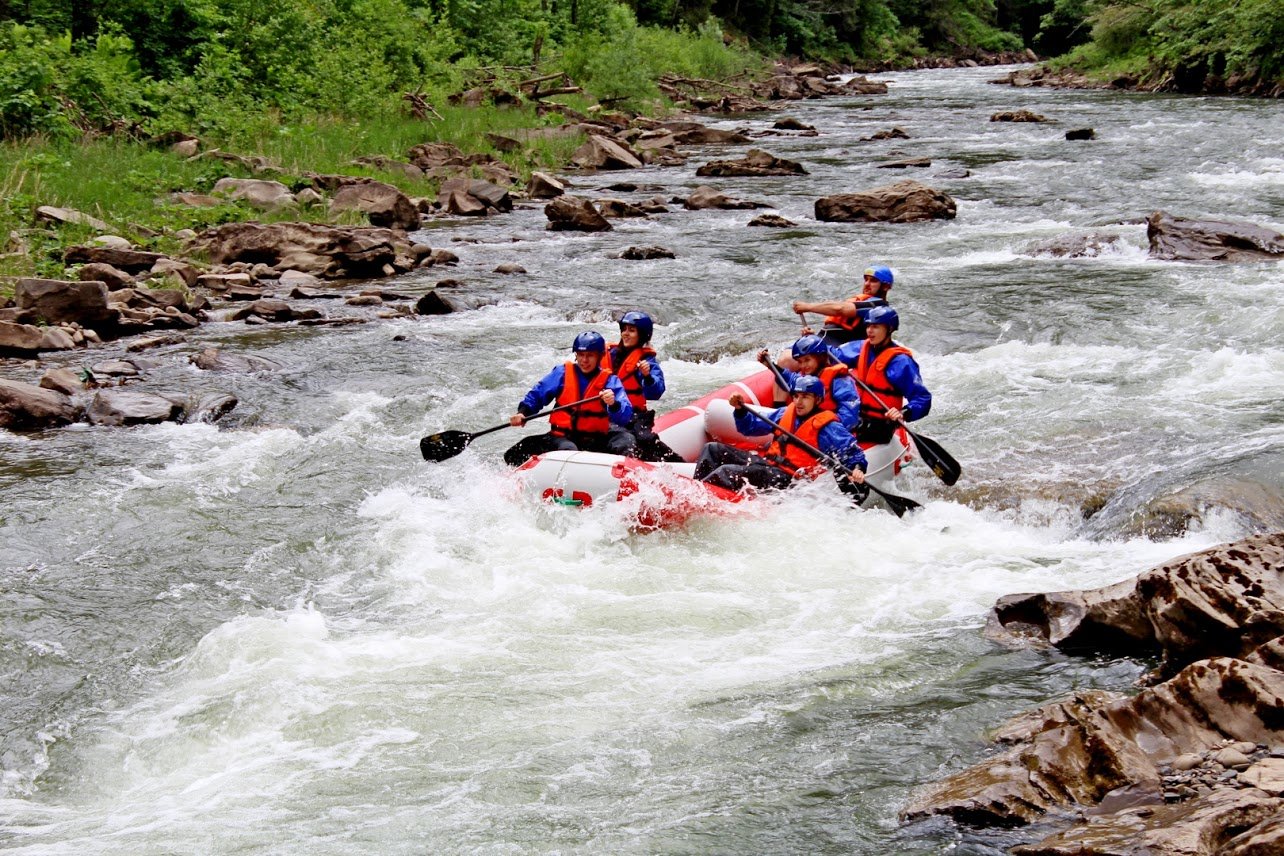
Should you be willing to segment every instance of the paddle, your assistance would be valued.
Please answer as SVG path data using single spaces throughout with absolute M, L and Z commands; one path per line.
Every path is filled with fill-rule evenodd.
M 916 446 L 920 457 L 946 486 L 954 486 L 961 474 L 961 466 L 938 442 L 912 431 L 902 419 L 899 424 L 904 428 Z M 853 374 L 850 375 L 856 384 L 864 391 L 868 393 L 881 405 L 888 409 L 885 403 L 876 392 Z
M 448 430 L 423 437 L 420 442 L 421 454 L 426 461 L 440 462 L 458 455 L 476 438 L 512 426 L 508 421 L 499 425 L 480 431 L 472 433 L 460 430 Z M 546 410 L 527 417 L 526 422 L 576 407 L 597 399 L 597 395 Z
M 761 413 L 755 410 L 754 415 L 797 444 L 804 450 L 823 461 L 839 474 L 849 479 L 852 471 L 838 460 L 807 443 L 795 434 Z M 881 496 L 896 515 L 901 518 L 907 511 L 921 508 L 920 504 L 911 499 L 886 492 L 867 481 L 859 483 Z M 848 482 L 854 485 L 858 483 Z

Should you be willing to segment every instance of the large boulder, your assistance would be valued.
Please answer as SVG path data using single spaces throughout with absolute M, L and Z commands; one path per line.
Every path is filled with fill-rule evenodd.
M 1179 558 L 1142 573 L 1139 577 L 1096 590 L 1010 595 L 999 599 L 988 630 L 992 637 L 1036 637 L 1065 650 L 1097 650 L 1115 652 L 1163 651 L 1163 674 L 1171 674 L 1194 660 L 1217 655 L 1242 657 L 1269 640 L 1284 634 L 1284 532 L 1253 537 Z
M 14 295 L 15 303 L 19 309 L 30 311 L 47 324 L 70 323 L 74 322 L 89 327 L 114 320 L 116 315 L 108 306 L 108 292 L 106 284 L 101 281 L 83 281 L 73 282 L 28 278 L 17 280 Z
M 622 143 L 599 135 L 594 134 L 572 154 L 571 162 L 580 168 L 606 170 L 636 169 L 642 167 L 642 163 L 635 153 Z
M 467 178 L 454 178 L 444 182 L 440 185 L 439 200 L 443 209 L 456 214 L 485 214 L 491 209 L 501 212 L 511 211 L 513 205 L 511 195 L 502 187 L 491 182 Z
M 807 175 L 807 171 L 800 163 L 777 157 L 765 151 L 751 148 L 744 157 L 738 160 L 713 161 L 697 168 L 696 176 L 739 177 Z
M 36 325 L 0 320 L 0 356 L 20 356 L 25 357 L 35 355 L 42 349 L 43 339 L 43 329 Z
M 297 203 L 291 190 L 282 183 L 270 180 L 256 179 L 222 178 L 217 181 L 211 191 L 214 196 L 220 196 L 236 201 L 242 201 L 254 208 L 267 211 L 275 211 L 294 207 Z
M 97 392 L 86 410 L 87 419 L 94 425 L 114 426 L 157 423 L 176 420 L 181 414 L 183 409 L 181 404 L 161 396 L 145 392 L 120 389 L 104 389 Z
M 377 226 L 410 230 L 417 229 L 420 224 L 419 212 L 408 196 L 392 185 L 375 181 L 343 186 L 335 194 L 330 203 L 330 213 L 346 210 L 358 210 L 364 212 L 372 225 Z
M 859 193 L 839 194 L 821 198 L 815 204 L 815 215 L 818 220 L 834 222 L 888 222 L 899 223 L 923 221 L 935 219 L 953 219 L 956 215 L 956 202 L 949 195 L 912 180 L 905 180 Z
M 1162 768 L 1181 757 L 1223 748 L 1230 742 L 1274 746 L 1284 738 L 1284 672 L 1242 660 L 1215 658 L 1194 663 L 1170 680 L 1130 698 L 1092 690 L 1023 715 L 999 731 L 996 739 L 1014 745 L 1010 750 L 916 792 L 901 813 L 906 820 L 942 814 L 975 826 L 1010 826 L 1031 823 L 1058 809 L 1099 806 L 1110 795 L 1129 794 L 1132 803 L 1163 804 L 1165 797 Z M 1226 777 L 1227 788 L 1237 786 Z
M 34 430 L 68 424 L 80 419 L 81 411 L 72 401 L 70 397 L 58 391 L 0 378 L 0 428 L 15 430 Z
M 1166 260 L 1246 262 L 1267 260 L 1272 261 L 1284 260 L 1284 235 L 1267 228 L 1244 222 L 1208 220 L 1196 220 L 1173 216 L 1162 210 L 1152 213 L 1146 222 L 1150 257 Z
M 551 201 L 544 210 L 549 222 L 548 229 L 555 231 L 587 231 L 592 232 L 612 230 L 612 226 L 594 206 L 590 200 L 584 198 L 571 196 L 561 196 Z
M 328 278 L 382 276 L 413 269 L 414 262 L 406 235 L 403 231 L 374 227 L 340 227 L 303 223 L 278 223 L 264 224 L 245 222 L 227 224 L 202 232 L 192 244 L 193 251 L 207 253 L 212 263 L 224 265 L 240 262 L 251 264 L 263 263 L 279 271 L 292 269 Z
M 702 185 L 695 188 L 683 204 L 685 209 L 692 210 L 720 209 L 727 210 L 748 210 L 772 207 L 766 203 L 758 202 L 732 197 L 706 185 Z

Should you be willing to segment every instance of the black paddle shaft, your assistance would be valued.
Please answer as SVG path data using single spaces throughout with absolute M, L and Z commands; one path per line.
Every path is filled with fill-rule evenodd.
M 852 471 L 838 460 L 809 444 L 797 435 L 785 428 L 768 417 L 756 411 L 751 411 L 758 418 L 797 444 L 805 451 L 824 461 L 834 470 L 845 477 L 849 477 Z M 889 493 L 864 480 L 864 485 L 884 498 L 891 510 L 899 517 L 908 511 L 920 508 L 920 504 L 908 498 Z
M 513 426 L 509 421 L 477 432 L 468 432 L 460 430 L 447 430 L 423 437 L 420 442 L 421 454 L 426 461 L 440 462 L 459 455 L 475 438 Z M 567 404 L 558 406 L 526 417 L 526 421 L 548 416 L 554 413 L 571 409 L 595 400 L 599 397 L 595 395 Z

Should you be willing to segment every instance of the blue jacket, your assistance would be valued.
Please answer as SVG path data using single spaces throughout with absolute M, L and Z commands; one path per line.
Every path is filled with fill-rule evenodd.
M 821 452 L 836 458 L 849 469 L 858 469 L 864 473 L 867 466 L 866 457 L 850 432 L 841 421 L 834 421 L 822 427 L 818 436 L 818 447 Z M 750 409 L 746 408 L 742 413 L 735 414 L 735 422 L 738 432 L 747 436 L 758 436 L 771 433 L 775 430 Z M 779 424 L 787 408 L 781 407 L 768 414 L 768 418 Z
M 529 416 L 539 411 L 556 399 L 563 388 L 565 365 L 559 364 L 531 388 L 517 408 L 522 415 Z M 609 375 L 604 386 L 615 394 L 615 403 L 608 410 L 609 419 L 613 423 L 623 426 L 629 423 L 633 414 L 633 408 L 623 387 L 617 376 Z M 575 365 L 574 370 L 578 376 L 580 389 L 586 389 L 596 375 L 587 376 Z
M 854 382 L 849 376 L 835 378 L 832 385 L 833 398 L 837 405 L 836 414 L 843 425 L 850 431 L 855 431 L 859 423 L 860 417 L 859 394 Z M 782 368 L 780 372 L 791 387 L 799 373 Z
M 911 357 L 901 354 L 892 358 L 886 368 L 886 375 L 890 384 L 904 399 L 905 403 L 903 409 L 906 422 L 913 422 L 926 416 L 930 411 L 933 396 L 923 383 L 918 365 Z M 859 340 L 831 348 L 831 354 L 846 364 L 854 371 L 862 348 L 868 340 Z
M 640 375 L 642 390 L 645 398 L 649 401 L 660 399 L 663 395 L 666 389 L 665 379 L 657 358 L 653 356 L 645 356 L 640 362 L 650 363 L 651 369 L 650 375 Z M 628 355 L 629 351 L 620 346 L 610 348 L 611 365 L 618 367 Z

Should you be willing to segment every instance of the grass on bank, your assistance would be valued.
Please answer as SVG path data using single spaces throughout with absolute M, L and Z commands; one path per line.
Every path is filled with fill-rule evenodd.
M 85 226 L 36 222 L 35 209 L 45 205 L 74 209 L 107 222 L 115 233 L 143 248 L 169 253 L 180 250 L 173 233 L 181 229 L 201 229 L 236 220 L 330 222 L 325 206 L 273 212 L 260 211 L 235 202 L 200 209 L 171 201 L 175 192 L 208 193 L 220 177 L 269 178 L 296 189 L 307 185 L 306 172 L 368 176 L 396 186 L 411 196 L 436 197 L 439 183 L 354 163 L 357 158 L 380 155 L 404 162 L 411 147 L 426 142 L 450 142 L 467 154 L 488 153 L 509 164 L 523 181 L 534 169 L 561 170 L 584 135 L 533 141 L 510 153 L 497 152 L 485 135 L 503 135 L 561 123 L 560 115 L 539 116 L 533 107 L 443 107 L 438 108 L 441 119 L 420 120 L 394 114 L 367 119 L 320 118 L 284 124 L 269 116 L 238 134 L 236 146 L 204 145 L 240 155 L 263 155 L 281 171 L 257 176 L 238 164 L 211 158 L 186 159 L 161 146 L 115 137 L 97 137 L 75 142 L 34 138 L 0 145 L 0 236 L 6 244 L 0 252 L 0 277 L 38 276 L 60 278 L 68 274 L 62 261 L 64 248 L 94 237 L 97 231 Z M 0 278 L 0 296 L 12 295 L 12 284 Z

